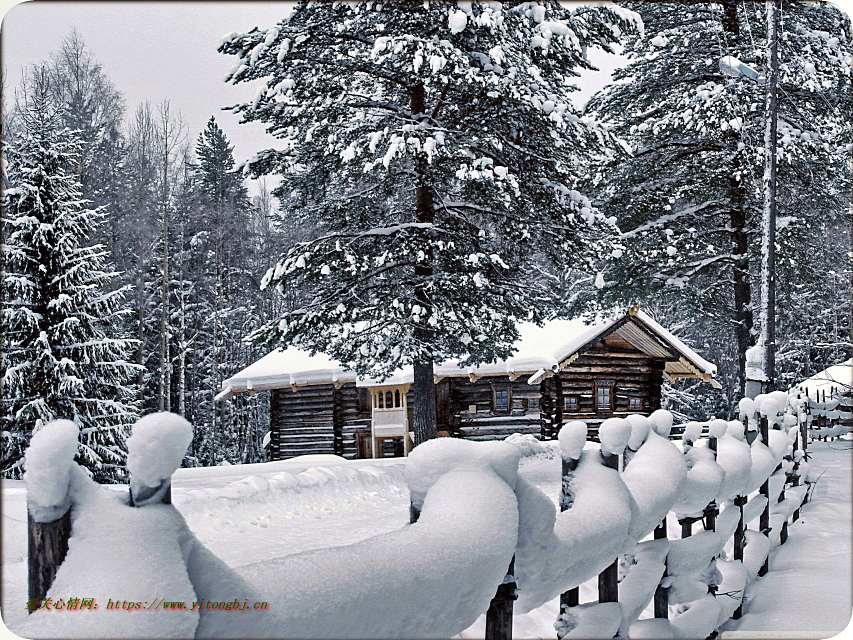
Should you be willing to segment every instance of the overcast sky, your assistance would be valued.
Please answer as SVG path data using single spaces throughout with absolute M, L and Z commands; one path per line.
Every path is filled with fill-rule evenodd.
M 233 31 L 247 31 L 254 27 L 267 28 L 278 23 L 290 10 L 291 2 L 79 2 L 66 0 L 61 2 L 38 1 L 19 4 L 7 11 L 2 23 L 2 60 L 10 89 L 19 84 L 22 68 L 47 59 L 73 26 L 80 32 L 107 74 L 125 97 L 129 114 L 143 101 L 148 100 L 155 104 L 169 97 L 173 111 L 180 110 L 188 126 L 189 136 L 194 141 L 211 115 L 215 115 L 219 124 L 234 145 L 237 162 L 245 160 L 259 150 L 273 145 L 260 124 L 240 125 L 238 116 L 220 109 L 253 98 L 254 87 L 247 85 L 232 86 L 223 82 L 223 76 L 234 66 L 233 58 L 216 52 L 221 35 Z M 599 56 L 594 59 L 604 73 L 585 75 L 582 80 L 585 98 L 606 83 L 609 73 L 619 61 L 612 56 Z M 0 0 L 0 8 L 5 10 L 15 0 Z

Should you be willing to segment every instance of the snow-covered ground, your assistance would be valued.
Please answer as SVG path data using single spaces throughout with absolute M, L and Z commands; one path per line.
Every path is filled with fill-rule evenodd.
M 330 457 L 322 459 L 177 471 L 174 478 L 173 501 L 199 540 L 231 567 L 236 568 L 318 548 L 352 543 L 401 528 L 408 520 L 409 498 L 402 459 L 347 461 Z M 825 472 L 818 483 L 812 500 L 803 510 L 799 521 L 791 526 L 788 542 L 771 553 L 769 574 L 750 586 L 742 620 L 725 624 L 724 630 L 755 631 L 825 631 L 828 638 L 846 627 L 853 609 L 851 565 L 851 455 L 849 439 L 828 443 L 811 443 L 812 469 Z M 26 617 L 26 490 L 22 482 L 3 481 L 2 592 L 2 618 L 13 631 Z M 548 454 L 523 458 L 519 474 L 556 502 L 560 489 L 558 452 L 554 448 Z M 514 637 L 553 638 L 558 601 L 553 600 L 527 614 L 515 616 Z M 594 601 L 598 595 L 594 579 L 581 586 L 581 602 Z M 483 637 L 484 617 L 462 634 L 464 638 Z

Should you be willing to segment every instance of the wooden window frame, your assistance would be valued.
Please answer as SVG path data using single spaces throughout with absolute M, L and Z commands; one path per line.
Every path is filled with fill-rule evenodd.
M 639 398 L 633 397 L 629 399 L 629 411 L 644 411 L 644 398 Z M 635 407 L 634 404 L 640 405 Z
M 614 411 L 615 401 L 615 381 L 611 380 L 603 380 L 594 382 L 594 404 L 596 412 L 610 412 Z M 599 390 L 604 389 L 609 389 L 609 406 L 605 407 L 599 406 Z
M 580 397 L 577 395 L 566 395 L 563 399 L 563 412 L 576 412 L 580 410 Z M 574 400 L 574 405 L 572 408 L 568 404 L 570 400 Z
M 491 409 L 494 414 L 503 415 L 507 415 L 511 414 L 512 408 L 512 389 L 508 386 L 498 386 L 492 385 L 492 404 Z M 497 404 L 497 396 L 498 392 L 506 392 L 507 396 L 507 404 L 505 409 L 498 409 Z
M 541 399 L 538 397 L 531 397 L 524 399 L 524 408 L 526 412 L 531 410 L 535 411 L 539 411 L 541 406 Z

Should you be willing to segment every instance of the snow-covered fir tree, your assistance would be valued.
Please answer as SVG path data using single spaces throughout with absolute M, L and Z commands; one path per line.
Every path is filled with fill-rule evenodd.
M 3 477 L 21 477 L 22 457 L 32 434 L 52 418 L 73 419 L 81 428 L 78 458 L 100 482 L 122 477 L 125 431 L 138 415 L 132 381 L 137 368 L 127 361 L 133 344 L 117 332 L 124 309 L 125 288 L 112 288 L 117 274 L 108 270 L 106 250 L 87 241 L 104 216 L 103 209 L 87 209 L 88 201 L 81 198 L 80 185 L 72 170 L 80 152 L 80 137 L 61 125 L 60 114 L 43 93 L 31 95 L 21 117 L 19 134 L 14 144 L 4 149 L 9 187 L 3 192 L 3 270 L 2 353 L 3 395 L 2 399 Z
M 414 3 L 359 2 L 355 3 L 300 3 L 278 27 L 225 36 L 219 51 L 239 58 L 227 81 L 257 83 L 254 100 L 234 107 L 246 122 L 261 121 L 280 142 L 276 148 L 258 153 L 245 167 L 252 177 L 276 172 L 283 180 L 277 192 L 287 213 L 304 225 L 310 240 L 288 248 L 262 283 L 285 291 L 298 287 L 306 301 L 253 334 L 254 339 L 267 345 L 292 344 L 313 351 L 320 350 L 361 372 L 383 376 L 402 366 L 413 365 L 416 443 L 433 436 L 435 430 L 433 364 L 455 356 L 467 364 L 510 356 L 517 319 L 541 319 L 548 293 L 530 275 L 529 262 L 540 254 L 587 271 L 610 250 L 611 225 L 575 187 L 580 165 L 594 157 L 614 153 L 604 132 L 576 114 L 569 99 L 577 69 L 588 67 L 586 47 L 608 47 L 636 25 L 635 14 L 615 7 L 572 9 L 555 2 L 513 4 L 436 2 Z
M 716 332 L 718 344 L 734 344 L 738 361 L 732 382 L 742 394 L 746 351 L 755 342 L 753 288 L 759 263 L 764 139 L 764 85 L 754 77 L 763 72 L 766 38 L 765 9 L 761 3 L 646 2 L 628 5 L 642 14 L 646 36 L 629 36 L 625 51 L 630 64 L 615 73 L 614 82 L 590 100 L 588 113 L 605 121 L 633 149 L 632 157 L 600 167 L 595 178 L 603 211 L 618 215 L 622 238 L 594 295 L 607 306 L 615 300 L 666 300 L 673 305 L 681 304 L 708 320 L 704 337 Z M 777 290 L 802 285 L 803 263 L 820 259 L 821 252 L 807 248 L 823 245 L 829 228 L 849 226 L 851 124 L 851 31 L 849 19 L 835 7 L 819 2 L 784 2 L 780 46 L 778 178 Z M 776 333 L 783 342 L 786 329 L 781 324 Z M 590 302 L 586 296 L 577 296 L 581 305 Z M 748 75 L 734 71 L 740 64 Z

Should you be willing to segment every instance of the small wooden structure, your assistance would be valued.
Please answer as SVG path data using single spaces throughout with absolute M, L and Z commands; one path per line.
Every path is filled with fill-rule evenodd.
M 586 420 L 593 433 L 603 419 L 637 413 L 647 414 L 661 407 L 661 387 L 665 379 L 697 378 L 719 387 L 714 378 L 717 369 L 642 311 L 634 307 L 624 314 L 589 326 L 580 320 L 554 320 L 541 327 L 522 322 L 516 354 L 507 360 L 465 367 L 452 360 L 435 366 L 437 428 L 440 434 L 475 440 L 502 439 L 513 433 L 527 433 L 543 439 L 555 438 L 562 422 L 575 419 Z M 276 350 L 225 381 L 216 399 L 220 401 L 239 393 L 271 390 L 270 433 L 271 458 L 278 460 L 306 454 L 333 453 L 347 458 L 383 455 L 386 439 L 404 440 L 396 451 L 405 455 L 409 445 L 403 435 L 412 423 L 411 369 L 400 370 L 384 381 L 364 378 L 322 354 L 312 356 L 295 348 Z M 392 394 L 393 406 L 388 406 L 388 393 Z M 388 425 L 393 425 L 396 435 L 390 435 Z

